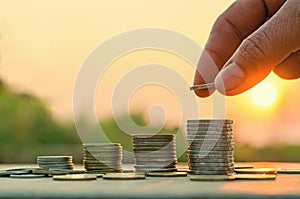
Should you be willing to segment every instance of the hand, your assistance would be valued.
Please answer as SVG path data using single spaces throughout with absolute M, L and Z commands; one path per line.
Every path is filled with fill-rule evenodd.
M 239 94 L 249 89 L 264 79 L 272 70 L 279 76 L 286 79 L 295 79 L 300 77 L 300 0 L 237 0 L 217 19 L 213 27 L 208 41 L 198 63 L 194 81 L 195 85 L 212 82 L 214 81 L 216 89 L 223 94 L 228 96 Z M 206 97 L 211 94 L 207 89 L 194 91 L 200 97 Z

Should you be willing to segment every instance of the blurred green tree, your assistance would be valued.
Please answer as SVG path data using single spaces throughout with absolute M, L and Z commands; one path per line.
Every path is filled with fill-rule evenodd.
M 33 150 L 34 151 L 41 148 L 45 145 L 49 144 L 53 145 L 58 144 L 66 145 L 71 144 L 78 144 L 79 142 L 75 129 L 72 125 L 61 124 L 54 120 L 46 105 L 41 100 L 34 96 L 26 93 L 18 94 L 12 92 L 6 84 L 0 79 L 0 158 L 1 162 L 19 161 L 15 159 L 27 159 L 20 156 L 25 156 Z M 8 153 L 11 158 L 11 161 L 7 155 Z

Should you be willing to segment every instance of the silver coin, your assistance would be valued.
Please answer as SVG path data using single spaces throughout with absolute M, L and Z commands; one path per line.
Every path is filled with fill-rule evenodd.
M 159 151 L 145 151 L 135 152 L 132 154 L 136 157 L 149 157 L 153 158 L 160 157 L 176 157 L 177 155 L 175 150 L 169 151 L 161 151 L 157 150 Z
M 205 83 L 207 84 L 194 85 L 190 87 L 191 92 L 192 91 L 194 90 L 209 89 L 215 89 L 215 87 L 214 83 Z
M 189 150 L 198 151 L 202 150 L 203 151 L 233 151 L 234 149 L 234 147 L 228 147 L 230 146 L 223 147 L 215 146 L 203 145 L 205 146 L 194 147 L 196 146 L 191 147 L 190 145 L 188 148 Z
M 229 180 L 233 180 L 235 179 L 234 175 L 190 175 L 190 180 L 197 181 L 218 181 Z
M 231 171 L 199 171 L 189 170 L 188 172 L 189 174 L 200 175 L 231 175 L 234 173 Z
M 155 163 L 147 162 L 149 163 L 141 162 L 143 163 L 139 162 L 134 164 L 137 166 L 141 166 L 150 167 L 160 167 L 162 168 L 173 167 L 177 165 L 177 162 L 159 162 Z
M 276 169 L 272 168 L 250 168 L 248 169 L 235 169 L 236 174 L 237 173 L 246 174 L 275 174 L 277 173 Z
M 234 168 L 233 163 L 225 166 L 208 166 L 200 165 L 196 163 L 189 163 L 188 165 L 191 170 L 214 170 L 212 171 L 217 170 L 234 170 Z
M 90 170 L 86 172 L 89 174 L 99 174 L 114 173 L 118 173 L 116 172 L 121 173 L 124 171 L 122 170 Z
M 189 169 L 193 171 L 214 171 L 229 172 L 234 172 L 234 168 L 232 167 L 203 167 L 193 166 L 189 166 Z
M 72 181 L 85 180 L 83 181 L 88 180 L 96 180 L 97 178 L 97 176 L 96 175 L 84 174 L 69 174 L 65 175 L 53 176 L 53 180 L 57 180 Z
M 37 168 L 14 168 L 12 169 L 7 169 L 3 171 L 3 172 L 5 176 L 5 173 L 9 175 L 15 175 L 24 174 L 28 174 L 32 173 L 33 170 Z
M 62 161 L 66 160 L 65 161 L 71 160 L 74 158 L 71 156 L 37 156 L 37 160 L 42 160 L 57 161 Z
M 43 174 L 11 174 L 10 177 L 13 178 L 23 178 L 21 179 L 26 178 L 41 178 L 47 176 Z
M 210 163 L 221 163 L 234 162 L 234 158 L 230 157 L 231 158 L 191 158 L 190 157 L 189 162 L 195 163 L 197 162 Z
M 110 153 L 104 154 L 96 154 L 98 153 L 93 154 L 89 154 L 85 153 L 84 156 L 84 157 L 89 158 L 113 158 L 111 159 L 116 158 L 120 158 L 124 156 L 121 154 L 108 154 Z
M 92 160 L 90 159 L 86 159 L 84 158 L 83 162 L 88 163 L 104 164 L 111 164 L 116 163 L 120 163 L 123 161 L 120 159 L 98 159 L 100 160 L 96 159 Z
M 220 143 L 216 142 L 218 143 L 208 142 L 210 141 L 206 142 L 206 141 L 202 143 L 191 143 L 189 144 L 189 148 L 196 149 L 205 147 L 210 148 L 208 147 L 213 148 L 217 147 L 226 149 L 228 148 L 232 149 L 230 148 L 234 148 L 234 143 Z
M 108 173 L 103 176 L 103 179 L 118 180 L 133 180 L 144 179 L 146 178 L 145 174 L 137 173 Z
M 190 119 L 186 121 L 188 122 L 186 123 L 224 123 L 233 124 L 233 120 L 229 119 Z
M 225 147 L 223 148 L 230 147 L 234 147 L 234 144 L 236 143 L 232 142 L 217 142 L 219 141 L 213 142 L 209 140 L 205 140 L 207 141 L 199 142 L 190 142 L 188 146 L 192 148 L 196 147 L 197 148 L 205 146 L 213 147 L 217 146 L 215 147 Z
M 194 128 L 191 127 L 187 128 L 187 135 L 190 136 L 202 136 L 206 135 L 217 136 L 234 136 L 234 131 L 231 129 L 217 129 L 209 130 L 200 128 L 192 127 Z
M 193 144 L 202 144 L 203 142 L 210 143 L 215 143 L 226 144 L 230 144 L 234 143 L 234 140 L 232 139 L 215 139 L 207 137 L 208 138 L 198 139 L 188 140 L 188 143 Z
M 102 165 L 111 164 L 120 164 L 123 162 L 121 160 L 115 161 L 114 160 L 110 161 L 106 160 L 106 161 L 90 160 L 85 160 L 84 158 L 83 163 L 94 164 L 104 164 Z
M 123 168 L 115 167 L 84 167 L 87 171 L 87 172 L 95 170 L 100 171 L 102 172 L 100 173 L 111 172 L 115 172 L 123 170 L 121 169 Z
M 111 149 L 95 148 L 88 148 L 90 149 L 83 148 L 83 152 L 92 153 L 121 153 L 122 151 L 122 149 L 111 148 Z
M 183 177 L 187 176 L 187 172 L 149 172 L 148 171 L 147 176 L 156 177 Z
M 228 167 L 228 166 L 232 167 L 234 166 L 234 162 L 222 163 L 207 163 L 203 162 L 191 163 L 189 161 L 188 165 L 196 166 L 211 167 L 224 167 L 222 166 Z
M 165 138 L 170 138 L 174 139 L 175 137 L 175 135 L 173 134 L 157 134 L 153 135 L 149 134 L 134 134 L 133 137 L 133 139 L 138 138 L 146 139 L 151 138 L 149 139 L 158 138 L 158 139 Z
M 106 160 L 106 159 L 110 160 L 113 160 L 122 159 L 122 156 L 120 155 L 108 155 L 110 154 L 104 155 L 105 154 L 101 155 L 96 154 L 92 156 L 93 155 L 84 154 L 84 158 L 89 159 L 103 160 L 101 159 Z
M 185 126 L 190 127 L 195 127 L 193 126 L 202 127 L 227 127 L 231 128 L 233 126 L 232 124 L 220 123 L 187 123 L 187 125 Z
M 145 173 L 156 171 L 157 172 L 172 172 L 177 171 L 177 168 L 152 168 L 148 167 L 150 168 L 135 168 L 136 172 L 140 172 Z
M 145 156 L 147 155 L 143 156 L 137 156 L 135 155 L 133 156 L 135 160 L 144 161 L 152 161 L 158 159 L 158 161 L 161 160 L 168 160 L 166 161 L 173 160 L 177 160 L 177 157 L 174 155 L 168 156 L 170 155 L 164 156 Z
M 153 145 L 165 145 L 172 144 L 176 144 L 175 140 L 173 138 L 171 141 L 165 140 L 167 141 L 163 141 L 147 140 L 143 141 L 145 140 L 133 140 L 133 145 L 138 144 L 143 144 L 148 145 L 146 144 Z
M 187 132 L 187 140 L 190 140 L 201 139 L 201 137 L 203 137 L 207 139 L 222 139 L 233 140 L 234 138 L 234 132 L 232 131 L 216 131 L 212 132 L 196 130 L 192 130 L 194 131 L 190 133 L 190 131 Z M 230 138 L 231 137 L 233 138 Z
M 11 175 L 5 170 L 1 170 L 0 173 L 0 177 L 8 177 Z
M 162 158 L 155 158 L 157 159 L 149 158 L 138 158 L 134 160 L 137 162 L 154 162 L 152 163 L 161 162 L 174 162 L 178 160 L 175 158 L 164 158 L 166 159 Z
M 134 143 L 133 148 L 142 148 L 146 147 L 150 148 L 148 147 L 159 148 L 174 148 L 176 147 L 175 143 L 169 144 L 142 144 L 138 143 L 140 144 L 135 144 Z
M 108 162 L 104 163 L 100 162 L 94 162 L 84 161 L 83 164 L 86 165 L 100 165 L 104 166 L 117 165 L 122 165 L 122 162 L 121 161 L 111 162 L 110 163 Z
M 235 153 L 232 151 L 194 151 L 188 150 L 187 153 L 187 155 L 196 156 L 212 155 L 232 155 Z
M 238 179 L 243 180 L 270 180 L 274 179 L 272 180 L 276 179 L 276 175 L 274 174 L 234 174 L 235 179 L 240 180 Z
M 105 166 L 114 165 L 122 165 L 122 163 L 120 162 L 105 162 L 107 163 L 99 162 L 95 162 L 83 161 L 83 164 L 88 165 L 107 165 Z
M 91 154 L 122 154 L 122 150 L 100 150 L 102 149 L 98 150 L 98 149 L 96 150 L 83 150 L 84 153 Z
M 49 170 L 50 168 L 54 169 L 52 168 L 59 169 L 69 169 L 70 170 L 75 168 L 73 167 L 39 167 L 46 170 Z
M 134 153 L 135 152 L 142 151 L 173 151 L 177 149 L 174 147 L 162 147 L 164 148 L 158 147 L 140 147 L 136 148 L 133 148 Z
M 122 165 L 105 165 L 91 164 L 84 164 L 83 166 L 86 168 L 111 168 L 118 169 L 122 168 Z
M 254 166 L 253 165 L 241 164 L 237 163 L 239 164 L 235 164 L 234 168 L 235 166 L 235 169 L 245 169 L 254 168 Z
M 122 156 L 114 155 L 116 156 L 112 155 L 97 155 L 93 156 L 84 156 L 84 159 L 89 160 L 95 160 L 102 161 L 100 160 L 104 161 L 106 160 L 109 161 L 113 161 L 122 160 Z
M 86 143 L 82 144 L 84 147 L 121 147 L 123 146 L 119 143 Z
M 99 166 L 88 166 L 84 165 L 84 167 L 87 171 L 92 170 L 108 170 L 112 171 L 117 170 L 122 170 L 122 167 L 116 167 L 118 166 L 114 167 L 107 167 L 101 166 L 103 167 Z
M 157 164 L 145 165 L 146 164 L 140 165 L 141 164 L 137 165 L 137 164 L 133 166 L 136 168 L 175 168 L 176 166 L 176 164 L 172 164 L 166 165 L 162 164 L 162 165 Z
M 207 134 L 203 135 L 187 135 L 187 140 L 193 141 L 191 140 L 207 139 L 211 139 L 226 140 L 234 140 L 234 135 L 216 135 Z
M 234 154 L 232 153 L 225 154 L 209 153 L 191 153 L 187 154 L 187 157 L 192 160 L 199 159 L 218 158 L 216 159 L 224 158 L 222 159 L 228 158 L 226 159 L 231 158 L 235 157 L 234 156 Z

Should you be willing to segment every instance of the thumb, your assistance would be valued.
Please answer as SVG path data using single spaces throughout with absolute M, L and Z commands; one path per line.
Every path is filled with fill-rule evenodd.
M 234 95 L 242 93 L 255 85 L 261 81 L 270 73 L 274 66 L 282 61 L 292 53 L 300 49 L 300 5 L 298 0 L 288 0 L 274 16 L 258 29 L 243 41 L 239 47 L 215 79 L 215 86 L 218 91 L 226 95 Z

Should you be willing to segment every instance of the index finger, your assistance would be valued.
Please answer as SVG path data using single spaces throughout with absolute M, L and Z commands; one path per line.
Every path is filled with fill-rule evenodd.
M 270 0 L 237 0 L 221 15 L 217 19 L 211 31 L 210 36 L 198 63 L 194 79 L 194 85 L 213 82 L 219 71 L 224 65 L 245 38 L 253 32 L 259 27 L 271 16 L 276 12 L 285 1 L 281 0 L 276 1 Z M 200 97 L 205 97 L 209 96 L 211 91 L 205 89 L 203 90 L 196 90 L 195 93 Z

